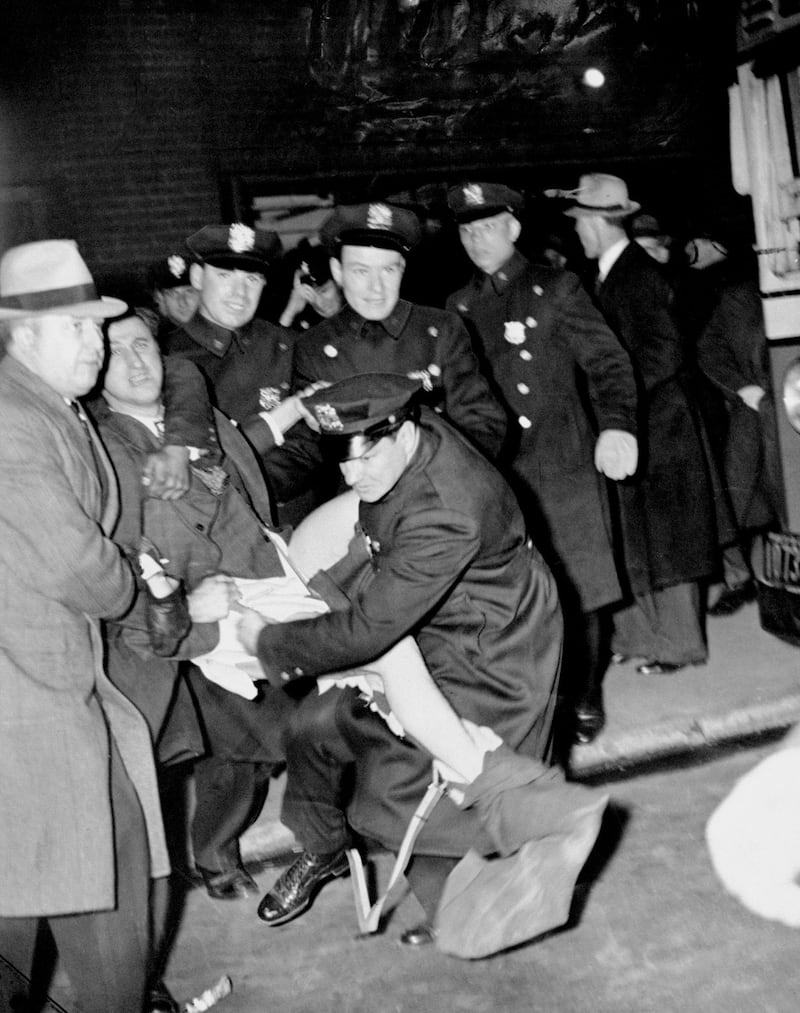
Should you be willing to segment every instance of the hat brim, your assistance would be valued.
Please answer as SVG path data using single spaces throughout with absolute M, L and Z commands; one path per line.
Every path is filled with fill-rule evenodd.
M 417 242 L 411 242 L 398 234 L 366 228 L 364 229 L 351 229 L 342 231 L 336 239 L 336 243 L 340 246 L 350 246 L 369 247 L 392 250 L 406 256 Z
M 569 208 L 565 209 L 563 213 L 567 216 L 572 218 L 585 217 L 624 218 L 638 212 L 642 206 L 636 202 L 631 202 L 625 206 L 617 206 L 606 208 L 595 206 L 589 206 L 576 204 Z
M 516 216 L 520 209 L 507 203 L 500 205 L 485 205 L 456 212 L 453 215 L 454 219 L 457 224 L 466 224 L 478 220 L 499 215 L 503 213 L 509 213 Z
M 127 305 L 124 301 L 110 297 L 101 297 L 101 299 L 36 309 L 13 309 L 0 307 L 0 320 L 24 319 L 63 315 L 96 319 L 106 319 L 121 315 L 127 310 Z
M 202 258 L 205 264 L 222 269 L 260 273 L 266 276 L 269 270 L 271 261 L 267 259 L 246 254 L 226 253 L 212 253 Z

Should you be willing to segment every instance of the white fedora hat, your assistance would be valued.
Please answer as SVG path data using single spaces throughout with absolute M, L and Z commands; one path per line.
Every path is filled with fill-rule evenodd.
M 0 319 L 25 318 L 59 314 L 96 318 L 107 318 L 120 315 L 127 307 L 121 300 L 98 296 L 92 277 L 73 240 L 62 239 L 33 242 L 8 249 L 0 261 Z
M 616 176 L 602 173 L 594 173 L 581 176 L 578 187 L 573 190 L 545 190 L 546 196 L 570 199 L 575 202 L 564 213 L 571 217 L 580 217 L 590 215 L 600 215 L 606 217 L 626 217 L 640 210 L 641 205 L 629 199 L 627 185 L 624 180 Z

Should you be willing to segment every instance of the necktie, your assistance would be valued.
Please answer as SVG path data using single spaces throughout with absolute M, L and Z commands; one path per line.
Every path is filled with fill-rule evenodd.
M 70 401 L 70 407 L 81 423 L 90 449 L 96 474 L 101 487 L 101 501 L 104 506 L 108 495 L 108 481 L 105 467 L 99 453 L 96 441 L 97 438 L 93 432 L 87 417 L 81 405 L 75 401 Z

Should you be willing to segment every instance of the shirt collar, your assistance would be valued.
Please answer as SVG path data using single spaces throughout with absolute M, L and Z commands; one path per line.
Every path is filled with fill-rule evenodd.
M 627 237 L 623 237 L 616 242 L 606 250 L 598 259 L 598 277 L 600 281 L 604 281 L 613 266 L 630 243 L 630 241 Z

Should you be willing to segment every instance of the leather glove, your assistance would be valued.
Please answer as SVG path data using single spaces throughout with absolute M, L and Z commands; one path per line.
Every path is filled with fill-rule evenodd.
M 597 470 L 612 480 L 618 481 L 634 474 L 638 464 L 638 445 L 636 437 L 626 431 L 614 429 L 606 429 L 600 433 L 596 443 L 594 459 Z
M 152 651 L 158 656 L 165 657 L 172 656 L 191 628 L 191 621 L 184 589 L 181 582 L 167 576 L 151 554 L 143 551 L 138 555 L 143 581 L 143 591 L 145 602 L 145 619 Z

